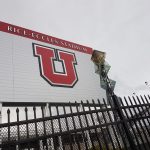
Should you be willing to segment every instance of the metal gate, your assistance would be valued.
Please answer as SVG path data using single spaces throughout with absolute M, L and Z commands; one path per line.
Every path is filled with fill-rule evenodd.
M 7 109 L 7 118 L 8 122 L 0 125 L 0 146 L 2 150 L 67 150 L 128 150 L 133 149 L 133 146 L 135 150 L 150 150 L 150 96 L 139 97 L 125 98 L 123 99 L 119 98 L 117 99 L 120 104 L 119 108 L 114 107 L 111 103 L 108 105 L 104 99 L 101 104 L 99 100 L 97 101 L 92 100 L 92 102 L 86 101 L 88 102 L 74 103 L 51 103 L 47 104 L 22 103 L 14 104 L 17 106 L 25 106 L 24 110 L 25 120 L 19 120 L 23 114 L 19 112 L 22 108 L 18 107 L 16 110 L 16 116 L 17 120 L 15 122 L 11 122 L 11 109 Z M 33 119 L 29 119 L 29 112 L 27 106 L 32 107 L 33 111 Z M 38 112 L 36 108 L 40 106 L 41 116 L 40 118 L 37 117 Z M 118 109 L 121 109 L 124 118 L 119 118 Z M 11 104 L 3 103 L 3 108 Z M 124 123 L 128 129 L 128 132 L 124 129 Z M 129 133 L 132 138 L 130 140 L 129 137 Z M 133 145 L 131 146 L 131 140 L 132 140 Z

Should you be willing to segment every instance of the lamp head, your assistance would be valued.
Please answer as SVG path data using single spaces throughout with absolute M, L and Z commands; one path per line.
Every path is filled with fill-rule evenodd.
M 91 60 L 96 64 L 99 65 L 100 64 L 104 64 L 105 60 L 106 53 L 101 51 L 95 50 L 94 50 L 92 54 Z

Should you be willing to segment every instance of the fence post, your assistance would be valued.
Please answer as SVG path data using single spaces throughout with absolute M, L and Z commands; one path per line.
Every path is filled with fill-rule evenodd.
M 2 124 L 2 102 L 0 102 L 0 124 Z M 0 130 L 0 144 L 2 144 L 2 140 L 1 127 Z
M 49 117 L 50 116 L 49 107 L 49 103 L 46 103 L 45 110 L 45 117 Z

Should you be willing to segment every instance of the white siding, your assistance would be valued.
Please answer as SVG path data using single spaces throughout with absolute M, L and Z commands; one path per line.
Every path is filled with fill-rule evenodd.
M 84 53 L 52 45 L 48 44 L 22 37 L 2 32 L 0 32 L 0 101 L 14 101 L 18 102 L 19 101 L 24 102 L 28 101 L 37 102 L 64 102 L 73 101 L 88 100 L 100 98 L 105 98 L 106 96 L 105 91 L 100 88 L 100 84 L 99 77 L 95 72 L 93 62 L 90 60 L 92 55 Z M 67 51 L 75 53 L 77 61 L 76 69 L 78 77 L 78 81 L 74 87 L 72 88 L 56 87 L 52 86 L 45 81 L 40 75 L 38 58 L 33 56 L 33 51 L 32 44 L 33 42 L 39 44 L 50 47 L 56 48 Z

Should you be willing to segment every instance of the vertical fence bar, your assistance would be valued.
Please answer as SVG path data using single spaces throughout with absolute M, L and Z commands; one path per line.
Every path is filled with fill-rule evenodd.
M 139 110 L 140 105 L 139 107 L 134 97 L 133 96 L 131 101 L 131 99 L 132 98 L 128 97 L 130 102 L 133 107 L 133 109 L 137 118 L 138 118 L 139 115 L 141 118 L 139 121 L 138 121 L 141 128 L 143 132 L 145 138 L 147 141 L 147 136 L 144 131 L 143 125 L 141 124 L 143 123 L 146 128 L 146 124 L 145 121 L 142 117 L 141 112 L 140 108 Z M 135 104 L 136 105 L 138 106 L 134 107 L 134 104 L 132 102 L 132 100 L 133 100 Z M 137 114 L 137 112 L 135 108 L 137 108 L 138 112 Z M 142 123 L 141 122 L 142 120 Z
M 38 136 L 38 131 L 37 126 L 37 122 L 35 121 L 35 132 L 37 138 Z M 36 108 L 37 107 L 33 106 L 34 118 L 35 119 L 36 119 Z
M 93 139 L 91 137 L 91 130 L 89 128 L 89 134 L 92 145 L 93 149 L 97 149 L 96 148 L 94 144 Z M 87 115 L 89 114 L 86 115 L 85 113 L 85 120 L 88 128 L 89 127 L 90 127 L 89 121 Z M 83 105 L 83 101 L 81 101 L 81 105 L 83 108 L 83 112 L 85 112 L 85 109 Z M 90 117 L 91 115 L 90 114 L 92 113 L 89 113 Z M 93 124 L 93 119 L 92 122 Z M 89 107 L 88 106 L 88 108 L 89 108 Z
M 10 109 L 7 110 L 8 123 L 8 143 L 10 140 Z M 9 150 L 11 150 L 10 143 L 8 146 Z
M 123 142 L 124 146 L 125 149 L 128 150 L 127 144 L 128 145 L 126 139 L 124 138 L 124 133 L 123 132 L 124 132 L 124 130 L 122 131 L 122 129 L 119 127 L 122 126 L 122 123 L 118 123 L 118 121 L 120 121 L 120 119 L 118 115 L 118 112 L 116 111 L 116 108 L 114 108 L 114 105 L 112 104 L 112 102 L 110 102 L 110 99 L 108 99 L 108 101 L 111 107 L 111 108 L 114 108 L 114 110 L 112 111 L 114 116 L 114 119 L 116 123 L 116 128 L 119 133 L 121 135 L 122 138 L 122 142 Z M 118 119 L 119 119 L 119 120 Z
M 65 148 L 62 138 L 63 133 L 62 135 L 62 130 L 60 118 L 58 119 L 59 129 L 61 134 L 60 138 L 61 136 L 61 141 L 63 150 L 65 150 Z M 59 111 L 58 106 L 56 106 L 56 111 L 58 117 L 59 115 Z
M 55 142 L 55 138 L 52 138 L 51 146 L 52 145 L 53 145 L 54 149 L 54 150 L 58 150 L 57 149 Z M 54 128 L 53 121 L 54 120 L 50 119 L 51 121 L 52 134 L 54 134 Z M 49 110 L 50 118 L 52 116 L 52 109 L 49 103 Z M 54 144 L 52 144 L 52 143 L 53 143 Z
M 149 115 L 147 119 L 148 124 L 150 125 L 150 112 L 149 112 L 149 108 L 146 106 L 141 107 L 143 108 L 143 110 L 145 112 L 144 114 L 145 114 L 145 116 L 147 116 L 145 111 L 147 111 L 148 114 Z M 144 104 L 146 105 L 146 103 L 144 102 L 144 98 L 142 96 L 140 96 L 143 103 Z M 139 102 L 141 106 L 142 104 L 141 102 Z M 149 135 L 150 135 L 150 132 L 149 132 Z M 145 107 L 143 108 L 143 107 Z M 148 104 L 148 103 L 147 104 Z M 145 108 L 145 109 L 144 109 Z
M 17 126 L 17 132 L 18 136 L 17 134 L 19 143 L 18 145 L 19 149 L 20 149 L 20 131 L 19 124 Z M 19 112 L 19 108 L 16 109 L 17 117 L 17 123 L 19 123 Z
M 35 123 L 35 132 L 37 139 L 39 135 L 38 135 L 37 122 L 36 119 L 34 125 Z M 38 118 L 36 116 L 36 108 L 37 107 L 33 106 L 34 118 L 34 119 Z M 37 150 L 39 150 L 40 146 L 40 143 L 38 143 L 37 148 Z
M 82 129 L 83 127 L 81 117 L 79 114 L 78 116 L 81 127 Z M 86 115 L 85 113 L 85 119 L 87 127 L 89 127 L 89 123 Z M 96 148 L 93 142 L 93 141 L 92 139 L 91 141 L 93 149 L 96 150 Z M 89 132 L 90 140 L 91 138 L 91 130 L 89 128 Z M 80 108 L 76 107 L 77 109 L 77 113 L 79 113 L 79 109 Z M 77 102 L 76 101 L 76 103 L 77 103 Z M 83 103 L 82 102 L 82 104 L 83 104 Z M 83 111 L 84 111 L 84 110 L 83 109 Z
M 45 121 L 43 121 L 44 134 L 45 138 L 46 137 L 46 128 Z M 44 106 L 41 106 L 42 116 L 43 120 L 44 118 L 45 115 L 44 114 Z M 42 139 L 45 141 L 45 142 L 42 143 L 45 143 L 46 142 L 46 150 L 48 150 L 48 147 L 47 138 Z
M 136 99 L 138 100 L 139 103 L 141 106 L 143 112 L 146 118 L 147 117 L 146 112 L 147 111 L 148 115 L 150 115 L 149 111 L 148 111 L 146 106 L 142 106 L 142 104 L 141 101 L 139 100 L 139 98 Z M 150 125 L 150 122 L 149 119 L 150 119 L 150 116 L 148 118 L 145 119 L 147 120 L 147 122 Z M 140 96 L 141 99 L 144 105 L 145 103 L 142 96 Z M 148 130 L 148 133 L 150 137 L 150 131 Z M 143 108 L 143 107 L 145 107 Z M 144 109 L 145 108 L 145 109 Z
M 142 143 L 143 141 L 143 139 L 141 133 L 139 129 L 138 124 L 132 111 L 133 109 L 132 107 L 132 110 L 129 106 L 129 104 L 126 98 L 124 96 L 124 98 L 126 105 L 130 108 L 127 110 L 129 110 L 131 117 L 131 119 L 133 119 L 134 124 L 138 134 L 139 134 L 139 136 Z M 141 145 L 140 147 L 142 147 Z M 136 136 L 137 138 L 137 135 Z
M 140 129 L 142 129 L 144 135 L 146 140 L 147 140 L 147 138 L 144 131 L 141 121 L 141 119 L 139 120 L 138 121 Z M 138 118 L 138 114 L 135 108 L 136 107 L 133 107 L 134 112 L 136 117 Z M 144 148 L 147 149 L 145 145 L 145 143 L 143 138 L 142 136 L 142 140 Z M 132 106 L 134 106 L 130 97 L 128 97 L 129 100 Z M 140 111 L 138 107 L 137 105 L 137 110 Z M 136 103 L 135 99 L 133 99 L 135 103 L 136 105 Z
M 0 124 L 2 124 L 2 102 L 0 102 Z M 2 129 L 0 127 L 0 144 L 2 144 L 2 132 L 1 134 L 2 130 L 1 132 Z
M 102 144 L 100 141 L 99 136 L 97 130 L 97 128 L 94 128 L 94 130 L 96 134 L 96 136 L 100 149 L 103 149 Z M 91 112 L 90 115 L 92 119 L 93 125 L 95 126 L 96 125 L 92 114 Z M 87 101 L 87 103 L 89 111 L 91 111 L 91 107 L 89 105 L 89 101 Z M 85 113 L 85 109 L 83 105 L 83 110 Z M 81 103 L 82 104 L 83 104 L 82 100 Z M 86 116 L 86 115 L 85 114 L 85 116 Z
M 7 110 L 8 123 L 8 141 L 10 141 L 10 124 L 9 126 L 10 122 L 10 109 Z
M 150 149 L 150 145 L 147 135 L 146 134 L 147 131 L 149 138 L 150 138 L 149 134 L 150 135 L 149 129 L 147 127 L 146 122 L 144 118 L 141 119 L 144 125 L 144 127 L 143 127 L 142 123 L 141 126 L 142 124 L 142 128 L 144 135 Z M 142 115 L 139 107 L 137 105 L 137 108 L 141 117 L 142 117 Z M 143 113 L 145 114 L 145 111 L 144 110 L 142 106 L 141 106 L 142 112 Z M 137 97 L 137 99 L 140 105 L 141 105 L 140 101 L 139 97 Z M 134 97 L 133 97 L 135 104 L 138 105 Z M 145 127 L 146 131 L 146 132 L 145 132 L 144 128 Z M 148 119 L 146 119 L 147 121 L 148 123 Z M 146 116 L 147 115 L 145 115 L 145 116 Z
M 146 106 L 146 109 L 150 117 L 150 102 L 149 103 L 147 97 L 144 95 L 144 98 L 142 98 L 142 101 L 145 105 L 146 103 L 149 104 L 149 106 Z M 144 101 L 144 98 L 145 98 L 145 101 Z M 150 118 L 147 119 L 150 120 Z M 149 125 L 150 125 L 150 122 Z M 147 101 L 145 102 L 145 101 Z
M 132 117 L 135 124 L 135 126 L 140 137 L 142 143 L 144 143 L 144 141 L 142 137 L 141 133 L 138 126 L 137 121 L 134 116 L 132 111 L 133 110 L 136 115 L 134 108 L 134 106 L 132 110 L 131 109 L 130 107 L 129 109 L 129 113 L 130 111 L 131 117 Z M 129 104 L 126 98 L 124 96 L 124 99 L 128 107 L 129 107 Z M 144 149 L 146 150 L 146 148 L 144 144 Z
M 74 130 L 78 129 L 76 127 L 76 126 L 74 118 L 73 113 L 72 107 L 70 102 L 69 101 L 69 106 L 71 114 L 71 116 L 73 123 Z M 80 150 L 80 145 L 78 139 L 77 141 L 77 145 L 79 150 Z M 87 150 L 88 148 L 86 141 L 84 143 L 86 147 Z M 82 133 L 83 134 L 84 134 L 83 130 Z M 76 132 L 75 133 L 76 135 Z
M 150 100 L 150 96 L 148 95 L 149 100 Z M 147 104 L 148 102 L 149 104 L 148 99 L 145 99 L 147 100 Z
M 29 133 L 28 120 L 28 109 L 29 108 L 25 107 L 25 112 L 26 124 L 26 129 L 27 135 L 27 139 L 29 139 Z M 30 145 L 28 141 L 28 150 L 30 150 Z
M 29 138 L 29 133 L 28 120 L 28 109 L 29 108 L 25 107 L 25 111 L 26 123 L 26 128 L 27 134 L 27 138 Z
M 79 113 L 79 109 L 77 105 L 77 102 L 75 100 L 77 114 L 78 114 L 79 123 L 81 128 L 82 133 L 84 136 L 84 132 L 82 123 Z M 84 140 L 86 148 L 86 150 L 88 150 L 88 146 L 85 140 L 84 138 Z M 87 123 L 86 126 L 88 126 Z
M 130 119 L 131 117 L 129 115 L 129 111 L 128 113 L 126 109 L 124 109 L 124 111 L 128 120 L 129 120 L 129 124 L 133 132 L 133 134 L 135 138 L 137 143 L 137 146 L 140 150 L 142 148 L 137 137 L 136 133 L 135 132 L 135 128 L 134 130 L 133 126 L 135 123 L 133 120 L 131 123 Z M 123 106 L 125 106 L 123 103 L 121 98 L 119 98 L 122 105 Z M 130 114 L 131 114 L 131 113 L 130 112 Z
M 114 149 L 115 150 L 115 146 L 111 135 L 108 127 L 106 125 L 106 129 L 111 142 L 113 150 Z M 105 124 L 107 123 L 107 119 L 103 111 L 102 110 L 102 114 Z M 98 102 L 101 109 L 103 109 L 102 106 L 102 104 L 101 104 L 99 99 L 98 98 Z M 106 110 L 106 107 L 105 108 Z
M 36 120 L 35 122 L 35 131 L 36 137 L 38 137 L 37 124 Z M 35 120 L 36 118 L 36 108 L 37 107 L 33 106 L 34 118 Z
M 101 109 L 99 106 L 100 109 L 98 111 L 96 107 L 97 106 L 94 106 L 94 109 L 97 110 L 96 115 L 97 117 L 98 123 L 99 123 L 102 134 L 104 142 L 106 149 L 107 150 L 109 150 L 108 143 L 107 145 L 107 140 L 105 136 L 105 133 L 103 131 L 103 127 L 102 129 L 101 124 L 102 126 L 100 118 L 98 114 L 99 113 L 101 113 Z M 94 100 L 92 100 L 93 104 L 95 105 L 95 104 Z
M 72 140 L 70 132 L 69 135 L 69 141 L 71 150 L 73 150 Z M 66 116 L 65 118 L 66 125 L 67 127 L 67 131 L 69 132 L 69 124 Z M 66 109 L 64 105 L 63 103 L 63 105 L 64 117 L 66 114 Z
M 45 106 L 45 117 L 50 117 L 50 113 L 49 113 L 49 103 L 46 103 L 46 106 Z M 50 146 L 51 138 L 47 138 L 47 144 L 49 149 L 51 145 Z M 48 127 L 49 123 L 47 122 L 45 123 L 45 126 L 46 126 L 46 132 L 49 132 L 47 131 L 50 128 Z M 50 120 L 49 121 L 50 122 Z M 50 124 L 51 124 L 51 123 Z
M 118 99 L 116 95 L 112 95 L 112 97 L 115 107 L 117 110 L 119 116 L 122 121 L 123 121 L 122 126 L 124 129 L 129 142 L 131 149 L 135 149 L 136 150 L 135 144 L 132 138 L 132 136 L 128 128 L 126 121 L 125 122 L 124 118 L 125 120 L 124 115 L 122 111 L 122 110 L 118 101 Z
M 147 111 L 150 117 L 150 102 L 147 100 L 149 99 L 150 100 L 150 96 L 148 94 L 148 98 L 144 95 L 144 97 L 146 101 L 147 104 L 149 104 L 149 106 L 146 106 Z M 145 103 L 143 98 L 142 97 L 142 101 Z M 147 119 L 150 120 L 150 118 Z
M 117 142 L 117 144 L 120 150 L 121 150 L 121 147 L 120 143 L 119 138 L 114 127 L 114 125 L 112 125 L 112 129 L 115 136 L 115 138 Z M 103 98 L 103 102 L 107 112 L 110 122 L 112 123 L 113 122 L 110 112 L 106 109 L 108 109 L 107 105 L 104 99 Z

